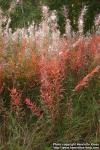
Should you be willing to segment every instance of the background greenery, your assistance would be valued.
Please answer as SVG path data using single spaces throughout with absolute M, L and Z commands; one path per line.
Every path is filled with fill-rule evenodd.
M 64 33 L 65 31 L 65 16 L 63 12 L 63 6 L 65 6 L 68 10 L 68 18 L 69 18 L 71 22 L 72 30 L 74 30 L 76 33 L 78 30 L 78 19 L 81 11 L 84 6 L 86 6 L 87 10 L 85 15 L 84 18 L 84 33 L 90 32 L 94 32 L 95 31 L 94 20 L 96 15 L 100 13 L 100 0 L 52 0 L 19 0 L 18 2 L 15 0 L 0 0 L 0 6 L 6 15 L 11 17 L 11 22 L 10 26 L 13 30 L 19 27 L 24 27 L 30 24 L 33 20 L 37 23 L 39 23 L 41 20 L 42 16 L 41 5 L 45 5 L 49 6 L 50 10 L 56 10 L 57 12 L 58 23 L 61 33 Z M 12 7 L 10 11 L 9 10 L 9 9 L 11 6 L 12 3 Z

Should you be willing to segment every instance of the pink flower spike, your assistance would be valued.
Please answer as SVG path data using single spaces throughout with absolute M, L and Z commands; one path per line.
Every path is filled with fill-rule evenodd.
M 25 103 L 36 116 L 39 117 L 43 114 L 43 111 L 38 107 L 37 107 L 35 103 L 30 101 L 30 99 L 26 98 L 25 101 Z

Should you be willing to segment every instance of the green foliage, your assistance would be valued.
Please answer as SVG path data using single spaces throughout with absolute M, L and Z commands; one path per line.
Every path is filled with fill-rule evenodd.
M 82 5 L 81 1 L 73 1 L 73 0 L 69 2 L 67 7 L 68 7 L 69 12 L 68 15 L 69 18 L 71 22 L 72 29 L 77 32 L 78 30 L 78 19 L 82 9 Z
M 90 31 L 92 33 L 94 30 L 95 32 L 94 20 L 96 15 L 100 13 L 100 1 L 96 0 L 91 0 L 93 1 L 89 0 L 91 1 L 88 0 L 86 3 L 86 5 L 88 8 L 86 14 L 84 18 L 85 20 L 84 29 L 84 33 L 87 33 L 85 32 Z
M 14 29 L 18 27 L 21 28 L 27 26 L 27 25 L 32 23 L 33 19 L 36 23 L 40 23 L 39 22 L 41 19 L 41 15 L 40 11 L 41 13 L 41 8 L 39 7 L 37 2 L 31 0 L 31 1 L 26 0 L 24 3 L 24 0 L 22 4 L 18 4 L 15 8 L 14 12 L 13 12 L 10 14 L 11 18 L 12 22 L 11 20 L 11 26 L 10 24 L 11 28 L 12 28 Z
M 0 0 L 0 6 L 5 12 L 8 8 L 9 10 L 10 4 L 12 0 Z

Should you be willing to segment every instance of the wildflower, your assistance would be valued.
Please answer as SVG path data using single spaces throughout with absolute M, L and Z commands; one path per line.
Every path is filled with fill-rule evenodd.
M 16 88 L 14 88 L 10 90 L 10 94 L 11 98 L 12 102 L 11 100 L 12 105 L 18 106 L 20 103 L 20 97 L 21 95 L 17 92 Z
M 31 100 L 27 98 L 25 99 L 25 103 L 31 110 L 37 117 L 40 117 L 43 113 L 43 112 L 39 107 L 38 108 L 34 102 L 31 102 Z
M 75 88 L 74 91 L 79 92 L 82 88 L 86 86 L 91 78 L 97 73 L 100 73 L 100 66 L 98 66 L 94 69 L 93 70 L 93 71 L 83 78 Z
M 23 119 L 24 113 L 23 109 L 22 108 L 21 98 L 21 94 L 18 92 L 16 88 L 12 88 L 13 89 L 10 89 L 11 103 L 11 110 L 15 116 L 18 121 L 21 121 Z

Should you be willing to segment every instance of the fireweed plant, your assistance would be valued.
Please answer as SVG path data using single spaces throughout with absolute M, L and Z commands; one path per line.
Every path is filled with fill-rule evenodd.
M 62 36 L 57 28 L 56 17 L 55 12 L 49 12 L 48 7 L 43 7 L 44 14 L 42 23 L 37 27 L 33 24 L 27 29 L 19 29 L 14 33 L 8 28 L 4 30 L 0 30 L 0 149 L 25 150 L 47 150 L 51 149 L 53 142 L 96 142 L 96 143 L 100 141 L 100 34 L 89 35 L 85 36 L 77 34 L 73 34 L 67 31 L 66 30 L 66 35 Z

